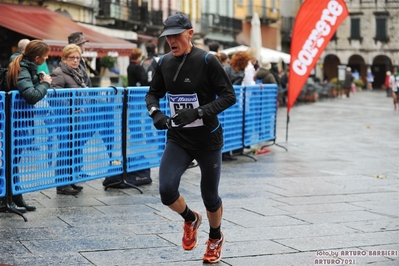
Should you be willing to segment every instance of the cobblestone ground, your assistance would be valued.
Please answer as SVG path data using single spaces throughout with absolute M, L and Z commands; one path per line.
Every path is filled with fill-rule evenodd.
M 363 91 L 344 99 L 329 99 L 310 104 L 297 105 L 291 110 L 287 142 L 286 137 L 286 108 L 278 109 L 277 130 L 277 144 L 286 147 L 288 151 L 276 145 L 269 146 L 270 152 L 260 155 L 254 155 L 256 162 L 250 158 L 238 155 L 238 161 L 224 162 L 220 187 L 220 194 L 224 203 L 224 214 L 222 226 L 226 239 L 221 265 L 247 266 L 280 265 L 399 265 L 399 112 L 393 112 L 392 98 L 387 98 L 385 92 Z M 198 210 L 205 216 L 199 233 L 200 243 L 195 250 L 188 252 L 181 249 L 182 219 L 160 203 L 158 192 L 158 169 L 152 169 L 153 184 L 142 187 L 143 195 L 134 189 L 103 189 L 101 180 L 94 180 L 83 184 L 84 191 L 76 196 L 56 195 L 55 188 L 26 194 L 24 199 L 37 206 L 37 210 L 27 214 L 28 222 L 16 215 L 8 213 L 0 213 L 0 263 L 12 265 L 174 265 L 201 265 L 208 229 L 206 214 L 199 195 L 199 167 L 186 170 L 181 185 L 181 191 L 191 208 Z

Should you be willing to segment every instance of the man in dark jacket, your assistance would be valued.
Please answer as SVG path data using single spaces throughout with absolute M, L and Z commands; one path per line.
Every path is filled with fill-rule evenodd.
M 82 32 L 75 32 L 68 36 L 68 43 L 70 44 L 74 44 L 78 45 L 81 49 L 83 54 L 85 50 L 84 48 L 84 44 L 89 41 L 85 39 Z M 79 67 L 82 71 L 84 76 L 86 87 L 90 88 L 92 85 L 91 80 L 88 74 L 87 74 L 85 58 L 84 60 L 83 55 L 81 58 Z
M 159 187 L 162 203 L 183 217 L 184 221 L 184 232 L 182 240 L 182 245 L 185 250 L 193 250 L 198 244 L 198 229 L 202 220 L 201 214 L 188 208 L 185 200 L 178 190 L 182 175 L 194 158 L 198 162 L 201 172 L 201 194 L 207 213 L 210 228 L 206 251 L 202 261 L 212 263 L 220 261 L 223 243 L 225 239 L 221 231 L 222 212 L 223 208 L 221 199 L 218 193 L 218 187 L 221 171 L 221 156 L 223 144 L 223 131 L 217 115 L 234 104 L 237 101 L 233 87 L 216 56 L 194 46 L 191 41 L 194 31 L 188 16 L 178 13 L 166 19 L 164 23 L 164 30 L 160 37 L 165 36 L 172 52 L 165 55 L 159 60 L 156 71 L 145 99 L 149 113 L 153 120 L 155 127 L 160 130 L 167 130 L 167 141 L 159 169 Z M 171 118 L 161 111 L 159 101 L 168 93 Z

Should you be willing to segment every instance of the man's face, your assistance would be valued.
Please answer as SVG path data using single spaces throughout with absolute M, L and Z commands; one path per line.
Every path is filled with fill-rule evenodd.
M 166 36 L 166 40 L 168 43 L 170 47 L 171 51 L 174 56 L 180 56 L 191 51 L 192 44 L 191 43 L 191 39 L 194 33 L 193 29 L 189 29 L 179 34 L 173 35 L 168 35 Z

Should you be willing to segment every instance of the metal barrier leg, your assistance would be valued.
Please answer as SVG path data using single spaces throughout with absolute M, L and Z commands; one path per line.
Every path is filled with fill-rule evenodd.
M 256 162 L 258 161 L 254 158 L 254 157 L 250 155 L 251 152 L 244 153 L 244 148 L 242 148 L 239 153 L 234 153 L 234 151 L 232 151 L 232 155 L 233 157 L 238 156 L 242 156 L 250 158 Z
M 237 155 L 247 157 L 252 159 L 256 162 L 258 161 L 252 156 L 248 154 L 251 152 L 247 153 L 244 153 L 242 149 L 241 153 L 237 154 L 238 155 L 233 154 L 233 156 L 239 156 Z
M 12 195 L 8 195 L 4 198 L 5 200 L 5 206 L 1 206 L 0 208 L 0 212 L 11 212 L 16 214 L 22 217 L 26 223 L 28 221 L 27 217 L 23 214 L 15 209 L 11 206 L 12 200 Z
M 261 147 L 261 149 L 274 145 L 278 146 L 278 147 L 282 148 L 286 151 L 288 152 L 288 149 L 285 147 L 276 143 L 274 140 L 272 144 L 268 144 Z
M 126 181 L 126 174 L 125 172 L 122 176 L 122 180 L 109 184 L 104 186 L 104 190 L 106 190 L 110 187 L 112 187 L 118 185 L 118 186 L 122 184 L 123 184 L 129 187 L 133 188 L 137 190 L 142 194 L 143 194 L 143 191 L 138 187 L 137 186 L 130 183 Z

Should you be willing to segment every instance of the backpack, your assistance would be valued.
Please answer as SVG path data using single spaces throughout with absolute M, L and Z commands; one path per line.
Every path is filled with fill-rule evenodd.
M 7 78 L 8 68 L 1 68 L 0 66 L 0 91 L 4 91 L 7 92 L 9 91 L 7 83 Z
M 155 59 L 153 58 L 147 58 L 143 60 L 141 64 L 145 71 L 147 77 L 147 81 L 149 85 L 152 80 L 152 78 L 155 72 L 155 70 L 157 63 Z

